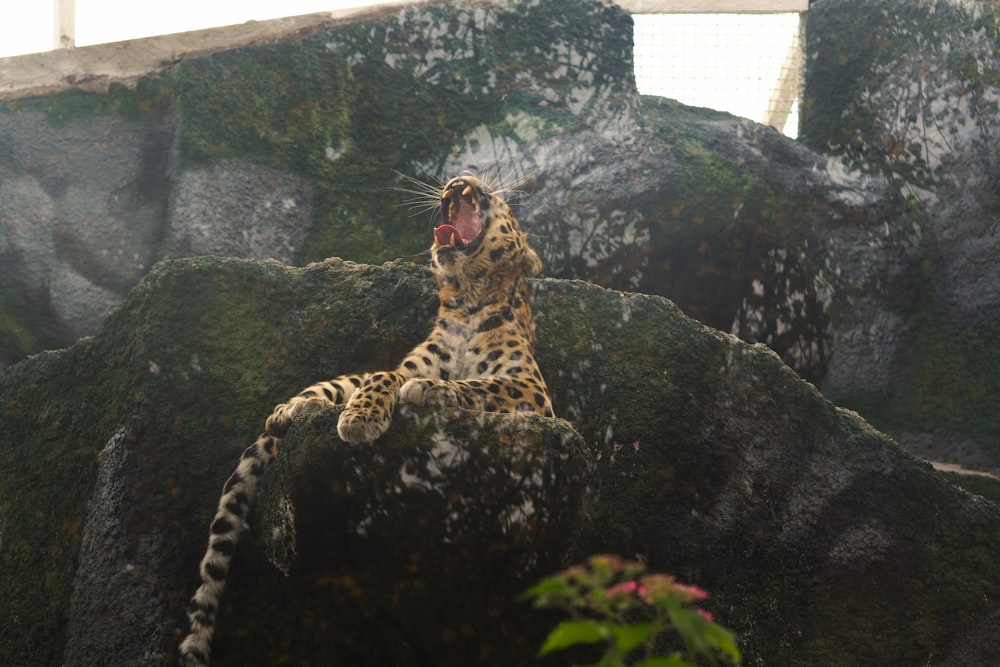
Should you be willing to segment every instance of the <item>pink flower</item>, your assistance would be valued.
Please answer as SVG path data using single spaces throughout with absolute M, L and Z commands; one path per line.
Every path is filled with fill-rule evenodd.
M 613 598 L 626 597 L 635 594 L 641 596 L 644 594 L 646 588 L 637 581 L 632 580 L 620 583 L 605 589 L 605 596 L 608 598 Z
M 714 622 L 714 618 L 713 614 L 709 611 L 698 607 L 697 611 L 706 621 L 710 622 Z
M 654 604 L 657 599 L 661 599 L 670 596 L 675 585 L 675 580 L 671 575 L 661 574 L 654 574 L 643 577 L 640 584 L 638 594 L 647 604 Z
M 687 601 L 694 600 L 703 600 L 709 597 L 708 593 L 702 589 L 696 586 L 679 583 L 674 583 L 674 590 L 683 594 Z

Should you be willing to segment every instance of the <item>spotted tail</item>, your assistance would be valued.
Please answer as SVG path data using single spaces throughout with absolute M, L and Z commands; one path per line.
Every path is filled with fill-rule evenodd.
M 184 667 L 206 667 L 209 662 L 211 640 L 214 633 L 216 615 L 237 541 L 247 527 L 246 518 L 256 493 L 259 479 L 276 455 L 280 437 L 264 432 L 255 442 L 244 450 L 238 465 L 225 484 L 218 508 L 211 525 L 208 548 L 200 564 L 201 584 L 189 603 L 190 632 L 180 645 L 180 664 Z M 269 431 L 278 430 L 269 425 Z
M 346 375 L 308 387 L 286 403 L 278 405 L 266 420 L 265 431 L 242 454 L 239 464 L 226 482 L 210 529 L 209 544 L 200 564 L 201 584 L 189 603 L 190 632 L 180 645 L 180 664 L 184 667 L 207 667 L 218 607 L 238 539 L 248 526 L 246 520 L 257 490 L 258 482 L 277 454 L 280 441 L 288 430 L 295 416 L 315 412 L 327 406 L 346 402 L 363 382 L 364 375 Z

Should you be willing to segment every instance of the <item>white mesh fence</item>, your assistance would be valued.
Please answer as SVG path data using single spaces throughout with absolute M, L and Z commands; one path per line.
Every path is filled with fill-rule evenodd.
M 669 97 L 690 105 L 717 109 L 773 126 L 790 136 L 797 136 L 797 102 L 801 89 L 803 60 L 800 39 L 800 17 L 799 13 L 757 14 L 634 14 L 635 72 L 640 93 Z

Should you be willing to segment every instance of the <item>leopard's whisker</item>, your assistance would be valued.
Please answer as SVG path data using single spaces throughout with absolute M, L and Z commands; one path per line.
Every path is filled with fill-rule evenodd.
M 523 172 L 520 176 L 514 177 L 505 170 L 505 166 L 500 164 L 493 164 L 483 169 L 480 179 L 486 186 L 489 191 L 501 197 L 509 204 L 518 198 L 529 194 L 520 188 L 532 179 L 538 171 L 537 167 Z M 518 165 L 512 164 L 507 165 L 510 171 L 516 174 Z M 475 169 L 467 169 L 466 172 L 475 175 Z
M 401 202 L 397 206 L 410 208 L 410 217 L 416 217 L 428 212 L 432 212 L 431 219 L 435 217 L 435 213 L 440 210 L 440 194 L 444 184 L 435 178 L 436 184 L 428 183 L 413 177 L 396 172 L 398 176 L 404 179 L 409 187 L 390 187 L 395 191 L 405 193 L 414 196 Z
M 405 255 L 400 255 L 399 258 L 402 259 L 412 259 L 425 256 L 429 256 L 433 251 L 429 248 L 427 249 L 413 254 Z

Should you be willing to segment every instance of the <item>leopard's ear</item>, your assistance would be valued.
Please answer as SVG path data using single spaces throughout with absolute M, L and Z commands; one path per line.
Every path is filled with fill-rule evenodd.
M 528 277 L 536 276 L 542 271 L 542 263 L 540 258 L 536 252 L 526 245 L 524 246 L 523 263 L 524 271 Z

